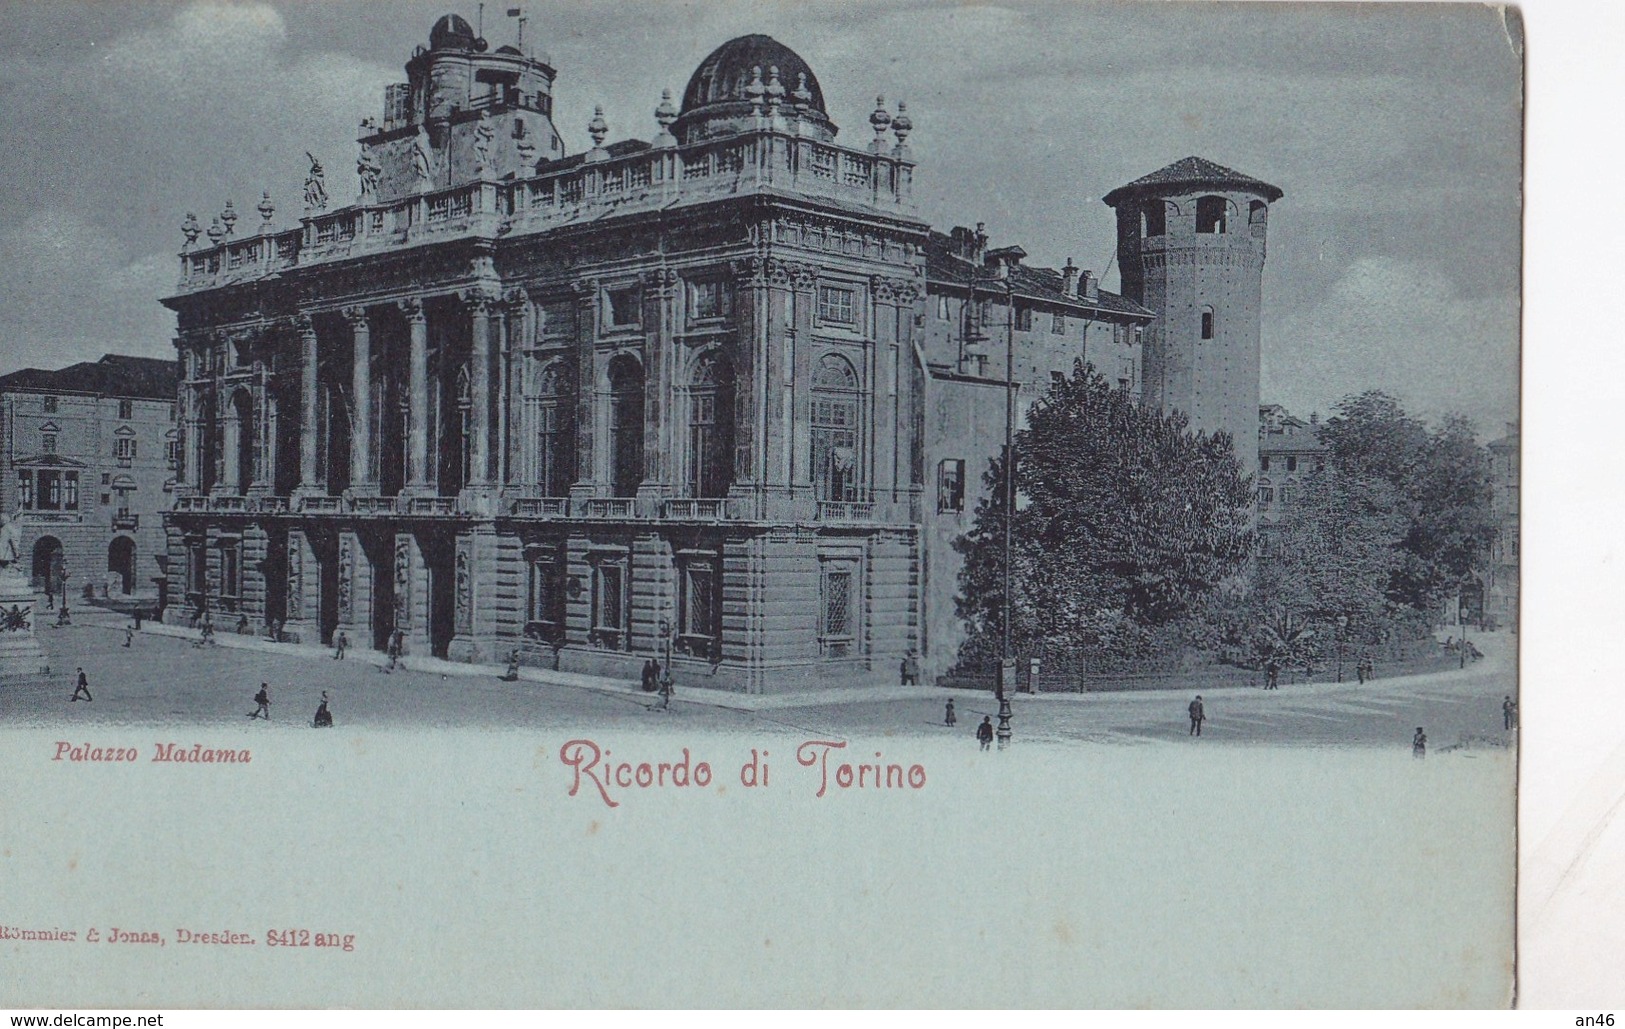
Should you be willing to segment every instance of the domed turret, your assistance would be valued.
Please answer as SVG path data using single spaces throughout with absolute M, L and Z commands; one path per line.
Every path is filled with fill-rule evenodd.
M 476 48 L 476 37 L 473 29 L 465 19 L 455 14 L 447 14 L 436 22 L 430 32 L 430 50 L 472 50 Z
M 767 35 L 755 34 L 732 39 L 714 50 L 695 70 L 683 94 L 682 111 L 673 130 L 685 143 L 753 128 L 757 118 L 772 114 L 801 122 L 803 133 L 825 141 L 832 140 L 838 131 L 828 117 L 821 88 L 810 66 L 793 50 Z

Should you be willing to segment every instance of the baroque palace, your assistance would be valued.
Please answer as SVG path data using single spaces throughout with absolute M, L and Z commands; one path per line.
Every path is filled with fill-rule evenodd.
M 742 36 L 719 47 L 695 70 L 678 106 L 667 93 L 655 110 L 653 139 L 612 142 L 601 108 L 588 124 L 592 149 L 567 155 L 553 124 L 554 68 L 528 49 L 488 46 L 461 17 L 446 15 L 406 65 L 407 83 L 387 87 L 382 118 L 362 121 L 355 201 L 329 211 L 326 175 L 313 165 L 299 226 L 276 230 L 268 196 L 256 231 L 239 233 L 230 203 L 206 232 L 188 215 L 177 295 L 183 459 L 168 528 L 170 621 L 240 612 L 308 644 L 345 633 L 354 644 L 383 649 L 398 630 L 409 654 L 498 662 L 517 649 L 523 663 L 633 679 L 649 656 L 669 660 L 676 682 L 753 691 L 811 685 L 893 682 L 912 651 L 928 675 L 951 665 L 963 634 L 953 611 L 960 560 L 951 541 L 971 523 L 988 460 L 1002 447 L 1008 394 L 1028 402 L 1081 357 L 1124 388 L 1141 392 L 1142 362 L 1157 369 L 1145 395 L 1207 387 L 1217 429 L 1232 410 L 1218 394 L 1237 388 L 1257 405 L 1257 276 L 1262 264 L 1262 205 L 1280 191 L 1194 157 L 1116 191 L 1121 237 L 1151 254 L 1133 300 L 1104 291 L 1091 271 L 1027 267 L 1021 247 L 990 248 L 981 227 L 937 233 L 915 213 L 909 115 L 878 101 L 868 144 L 838 145 L 819 79 L 797 53 L 765 35 Z

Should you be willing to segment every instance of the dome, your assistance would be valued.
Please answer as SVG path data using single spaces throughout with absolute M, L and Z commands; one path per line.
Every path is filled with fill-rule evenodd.
M 774 67 L 778 72 L 778 87 L 782 90 L 784 114 L 796 113 L 822 130 L 819 134 L 832 138 L 836 131 L 828 119 L 821 87 L 809 64 L 791 49 L 768 35 L 756 34 L 737 37 L 721 45 L 699 64 L 684 91 L 677 130 L 686 138 L 699 138 L 742 129 L 739 118 L 752 116 L 752 85 L 764 92 L 770 87 Z M 800 99 L 794 94 L 805 91 Z
M 473 29 L 465 19 L 455 14 L 447 14 L 436 22 L 430 32 L 430 48 L 434 50 L 457 49 L 469 50 L 475 47 L 475 34 Z

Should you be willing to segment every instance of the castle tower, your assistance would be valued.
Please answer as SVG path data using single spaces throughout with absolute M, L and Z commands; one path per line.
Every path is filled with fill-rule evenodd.
M 405 67 L 409 82 L 386 86 L 383 119 L 362 122 L 358 173 L 366 165 L 372 172 L 362 172 L 362 203 L 387 202 L 407 195 L 444 189 L 474 181 L 532 177 L 538 166 L 564 157 L 564 147 L 552 121 L 554 68 L 529 46 L 503 45 L 492 51 L 463 17 L 452 14 L 440 18 L 431 29 L 429 47 L 419 47 Z
M 1226 431 L 1233 437 L 1244 475 L 1257 471 L 1261 288 L 1269 204 L 1283 197 L 1280 188 L 1198 157 L 1188 157 L 1112 191 L 1103 200 L 1118 212 L 1117 245 L 1123 295 L 1158 314 L 1145 331 L 1142 382 L 1145 402 L 1185 412 L 1193 429 L 1209 432 Z

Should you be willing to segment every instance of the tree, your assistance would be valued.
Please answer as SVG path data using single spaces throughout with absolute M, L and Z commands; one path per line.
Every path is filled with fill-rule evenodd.
M 1472 573 L 1493 541 L 1495 525 L 1491 509 L 1490 465 L 1484 449 L 1476 442 L 1473 424 L 1466 418 L 1450 415 L 1435 429 L 1408 415 L 1396 399 L 1378 390 L 1345 398 L 1322 429 L 1319 438 L 1328 447 L 1330 467 L 1340 475 L 1386 483 L 1397 494 L 1407 525 L 1401 546 L 1402 560 L 1389 579 L 1388 594 L 1391 601 L 1422 611 L 1432 611 Z
M 1150 634 L 1183 621 L 1205 606 L 1207 596 L 1243 566 L 1251 550 L 1251 484 L 1241 473 L 1229 436 L 1191 433 L 1184 415 L 1145 408 L 1080 362 L 1071 378 L 1057 381 L 1029 410 L 1027 427 L 1017 434 L 1014 449 L 1019 500 L 1012 524 L 1012 635 L 1021 646 L 1037 642 L 1115 652 L 1143 647 Z M 994 459 L 986 476 L 987 498 L 978 506 L 974 528 L 955 544 L 966 557 L 960 580 L 959 612 L 970 628 L 969 649 L 990 652 L 1002 633 L 1005 461 Z

